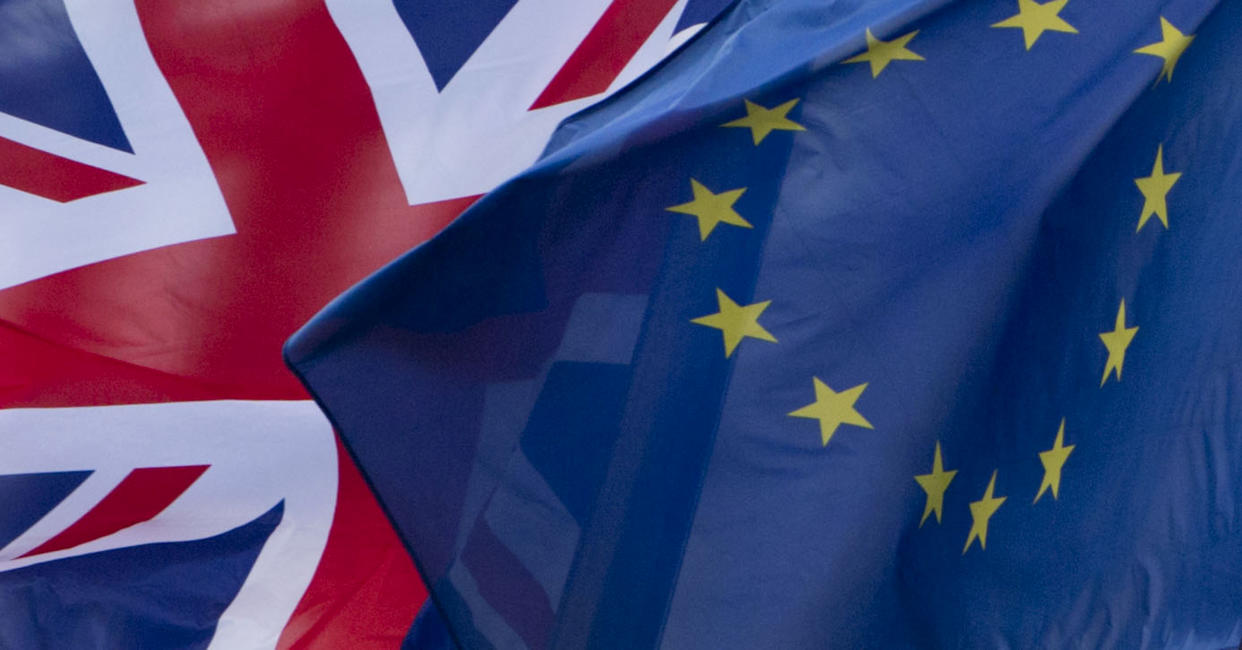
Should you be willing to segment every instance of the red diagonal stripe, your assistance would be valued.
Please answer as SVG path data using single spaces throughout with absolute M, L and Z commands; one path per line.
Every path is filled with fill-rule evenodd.
M 4 138 L 0 137 L 0 184 L 63 203 L 93 195 L 143 184 L 142 181 L 59 156 Z
M 607 89 L 676 3 L 676 0 L 614 0 L 587 36 L 532 105 L 530 110 L 546 107 L 601 93 Z
M 101 538 L 133 525 L 152 519 L 166 508 L 191 486 L 208 469 L 208 465 L 134 469 L 91 510 L 59 534 L 20 557 L 25 557 L 67 549 Z

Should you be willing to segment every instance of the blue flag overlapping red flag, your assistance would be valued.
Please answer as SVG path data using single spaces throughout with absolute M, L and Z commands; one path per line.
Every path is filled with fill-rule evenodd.
M 330 415 L 413 555 L 448 631 L 461 647 L 624 648 L 1014 647 L 1223 648 L 1242 639 L 1242 337 L 1242 257 L 1242 100 L 1236 72 L 1242 64 L 1242 4 L 1225 0 L 1000 2 L 744 0 L 671 59 L 613 99 L 562 124 L 541 162 L 483 199 L 444 231 L 338 298 L 288 343 L 286 357 Z

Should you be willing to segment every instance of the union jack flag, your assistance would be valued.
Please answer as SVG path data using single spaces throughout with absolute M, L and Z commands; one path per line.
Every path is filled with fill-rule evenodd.
M 0 638 L 19 647 L 394 647 L 404 636 L 425 593 L 399 541 L 323 417 L 279 359 L 283 340 L 332 297 L 393 257 L 435 233 L 473 200 L 536 159 L 557 122 L 629 82 L 670 52 L 727 4 L 725 0 L 475 0 L 467 10 L 428 0 L 290 0 L 258 5 L 244 2 L 163 3 L 152 0 L 8 0 L 0 3 L 0 358 L 0 498 Z

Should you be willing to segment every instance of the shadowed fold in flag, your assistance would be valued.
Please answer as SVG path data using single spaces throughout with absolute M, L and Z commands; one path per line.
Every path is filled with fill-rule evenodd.
M 286 344 L 286 358 L 328 412 L 415 558 L 449 634 L 463 647 L 616 648 L 1010 647 L 1235 648 L 1242 636 L 1242 261 L 1236 250 L 1242 238 L 1242 3 L 1212 0 L 1003 2 L 742 0 L 676 55 L 614 98 L 563 123 L 539 163 L 481 200 L 447 229 L 338 298 Z

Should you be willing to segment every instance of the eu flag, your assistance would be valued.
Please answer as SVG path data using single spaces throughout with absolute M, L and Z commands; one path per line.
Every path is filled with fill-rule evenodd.
M 289 342 L 285 355 L 331 416 L 410 548 L 454 639 L 463 647 L 600 648 L 1223 648 L 1242 639 L 1242 289 L 1242 2 L 1231 0 L 1001 0 L 742 0 L 670 60 L 621 94 L 561 126 L 540 163 L 485 198 L 446 230 L 337 299 Z

